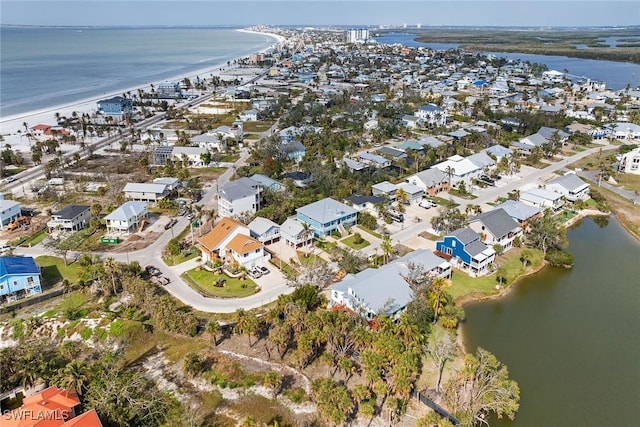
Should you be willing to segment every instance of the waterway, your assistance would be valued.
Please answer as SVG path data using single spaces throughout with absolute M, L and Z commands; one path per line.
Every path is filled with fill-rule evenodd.
M 538 63 L 545 64 L 551 70 L 562 71 L 566 69 L 571 75 L 588 77 L 594 80 L 604 81 L 609 89 L 618 90 L 624 89 L 628 83 L 632 87 L 640 87 L 640 64 L 578 58 L 572 58 L 564 56 L 540 55 L 533 54 L 498 52 L 484 52 L 484 53 L 515 60 L 528 61 L 532 63 Z M 453 43 L 428 43 L 416 42 L 416 34 L 390 33 L 375 39 L 378 43 L 391 44 L 398 43 L 410 47 L 425 47 L 438 50 L 456 49 L 460 45 Z
M 491 422 L 492 427 L 586 426 L 640 426 L 640 243 L 632 238 L 612 216 L 606 224 L 599 224 L 602 219 L 585 219 L 578 227 L 568 230 L 569 250 L 575 257 L 574 269 L 548 268 L 519 282 L 511 293 L 502 298 L 474 303 L 466 306 L 467 319 L 462 328 L 466 350 L 473 352 L 479 346 L 492 352 L 509 367 L 511 377 L 519 383 L 521 394 L 521 405 L 515 421 L 495 420 Z

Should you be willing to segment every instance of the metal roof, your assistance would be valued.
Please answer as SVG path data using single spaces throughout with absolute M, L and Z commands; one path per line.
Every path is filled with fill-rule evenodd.
M 76 217 L 85 211 L 90 209 L 90 207 L 86 205 L 69 205 L 59 211 L 52 214 L 52 216 L 57 216 L 61 219 L 72 219 Z
M 296 212 L 320 223 L 325 224 L 332 221 L 338 220 L 347 216 L 358 213 L 357 211 L 351 207 L 345 204 L 330 198 L 326 198 L 296 209 Z
M 498 208 L 493 210 L 483 213 L 471 219 L 470 222 L 480 221 L 495 237 L 499 239 L 515 229 L 519 228 L 518 224 L 513 219 L 503 208 Z
M 32 257 L 4 256 L 0 258 L 0 276 L 4 276 L 10 274 L 33 274 L 37 275 L 40 273 L 40 269 Z

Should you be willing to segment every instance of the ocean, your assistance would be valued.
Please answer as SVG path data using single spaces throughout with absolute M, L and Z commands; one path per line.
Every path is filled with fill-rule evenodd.
M 210 69 L 234 59 L 254 53 L 276 43 L 275 38 L 260 34 L 246 33 L 224 28 L 142 28 L 18 27 L 0 26 L 0 118 L 67 104 L 161 81 L 179 76 L 194 75 L 196 71 Z

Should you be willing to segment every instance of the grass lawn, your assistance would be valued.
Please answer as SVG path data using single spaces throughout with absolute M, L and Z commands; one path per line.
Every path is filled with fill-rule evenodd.
M 439 197 L 435 197 L 431 199 L 439 205 L 443 206 L 447 208 L 454 208 L 460 205 L 456 203 L 456 202 Z
M 70 263 L 66 267 L 62 258 L 50 256 L 40 256 L 34 259 L 41 268 L 43 280 L 46 285 L 51 286 L 65 279 L 69 280 L 70 283 L 77 283 L 81 272 L 82 268 L 77 262 Z
M 257 284 L 248 278 L 243 281 L 239 278 L 233 278 L 225 274 L 219 274 L 202 269 L 195 268 L 184 273 L 180 276 L 185 279 L 190 286 L 208 296 L 227 298 L 245 297 L 254 294 L 257 289 Z M 213 286 L 218 279 L 222 279 L 226 280 L 224 287 L 219 287 Z
M 559 218 L 561 222 L 566 222 L 568 221 L 577 215 L 577 212 L 576 212 L 572 210 L 568 210 L 564 209 L 559 215 Z
M 30 236 L 20 244 L 20 246 L 27 247 L 28 247 L 34 246 L 42 242 L 48 235 L 45 229 L 44 228 Z
M 597 202 L 596 202 L 591 198 L 585 201 L 586 205 L 590 207 L 591 208 L 596 209 L 597 207 Z
M 248 121 L 243 123 L 243 130 L 247 132 L 263 132 L 267 130 L 273 125 L 272 121 Z
M 370 244 L 371 243 L 364 239 L 358 244 L 355 243 L 355 239 L 356 237 L 355 235 L 351 235 L 341 240 L 341 242 L 353 249 L 355 250 L 359 250 L 364 248 L 370 245 Z
M 456 299 L 468 295 L 489 295 L 499 292 L 495 285 L 498 285 L 497 276 L 495 273 L 488 276 L 483 276 L 475 278 L 459 270 L 454 270 L 452 278 L 452 285 L 446 290 Z M 502 286 L 509 286 L 518 278 L 522 275 L 538 269 L 542 265 L 543 259 L 542 251 L 533 250 L 533 258 L 525 269 L 520 258 L 520 254 L 523 248 L 513 248 L 504 255 L 499 256 L 496 262 L 500 269 L 504 270 L 506 281 Z
M 240 156 L 239 154 L 225 154 L 227 155 L 220 156 L 217 160 L 220 162 L 225 162 L 232 163 L 238 160 Z
M 458 190 L 456 189 L 452 189 L 448 192 L 452 195 L 462 198 L 470 200 L 476 199 L 478 197 L 474 195 L 467 193 L 462 193 Z
M 636 190 L 640 190 L 640 175 L 636 175 L 628 173 L 626 174 L 617 174 L 614 178 L 622 188 L 632 191 Z
M 382 235 L 379 233 L 361 225 L 358 225 L 358 228 L 367 233 L 379 239 L 382 239 Z
M 306 251 L 297 251 L 297 253 L 298 259 L 301 265 L 309 265 L 313 264 L 317 262 L 321 263 L 325 263 L 325 261 L 316 254 L 311 253 L 307 256 L 306 257 L 307 253 Z
M 270 263 L 276 267 L 286 276 L 297 276 L 298 272 L 286 262 L 280 260 L 276 260 L 272 259 L 270 259 Z
M 164 261 L 168 266 L 172 266 L 177 265 L 200 256 L 200 252 L 194 248 L 193 248 L 187 253 L 182 252 L 178 255 L 174 256 L 170 255 L 166 255 L 162 257 Z

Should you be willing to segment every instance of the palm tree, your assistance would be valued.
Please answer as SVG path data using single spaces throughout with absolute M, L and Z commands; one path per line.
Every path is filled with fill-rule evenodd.
M 216 320 L 211 320 L 207 323 L 206 328 L 206 332 L 212 336 L 212 341 L 215 347 L 216 345 L 217 347 L 217 336 L 220 331 L 221 327 L 218 321 Z
M 67 364 L 62 373 L 61 384 L 68 390 L 75 390 L 79 396 L 82 396 L 85 385 L 88 380 L 87 369 L 85 365 L 78 361 L 74 360 Z
M 429 292 L 430 296 L 429 300 L 433 303 L 434 318 L 433 323 L 435 324 L 438 318 L 438 314 L 442 301 L 443 294 L 444 288 L 448 286 L 449 284 L 448 280 L 439 276 L 438 278 L 434 279 L 430 287 Z
M 313 231 L 311 227 L 308 223 L 302 222 L 303 232 L 303 238 L 305 242 L 306 251 L 305 256 L 305 257 L 309 257 L 309 250 L 310 242 L 312 241 Z
M 391 239 L 389 235 L 383 235 L 380 247 L 383 253 L 384 258 L 384 262 L 385 264 L 389 262 L 389 257 L 394 251 L 394 250 Z

